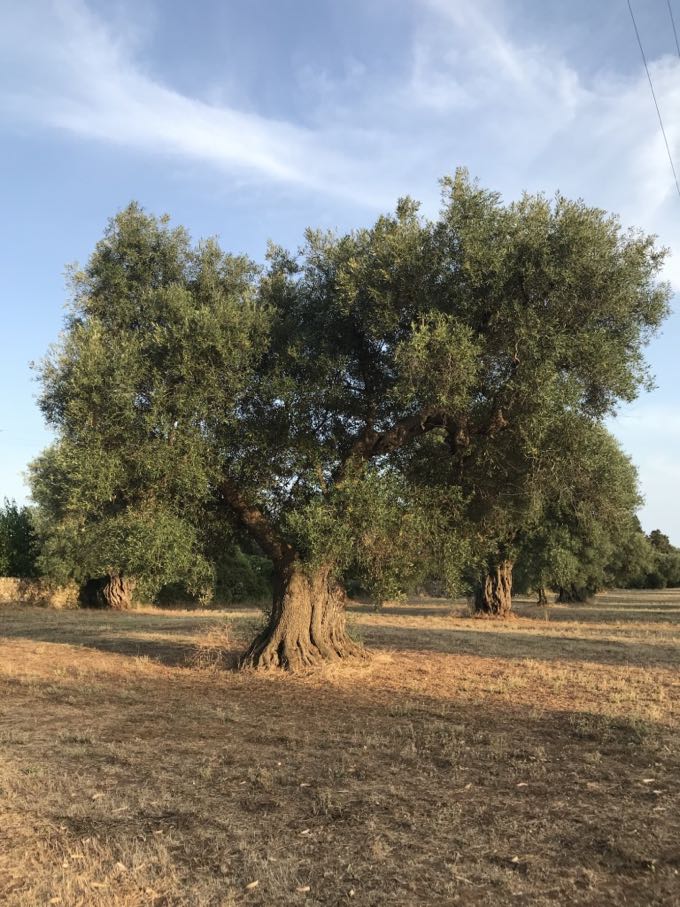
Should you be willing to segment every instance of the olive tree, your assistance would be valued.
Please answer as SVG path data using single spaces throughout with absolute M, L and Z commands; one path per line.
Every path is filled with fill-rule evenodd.
M 529 195 L 509 205 L 460 174 L 444 182 L 441 215 L 428 221 L 408 198 L 369 228 L 342 235 L 309 231 L 298 254 L 271 246 L 265 267 L 222 253 L 214 241 L 193 246 L 186 234 L 132 206 L 114 218 L 86 268 L 73 276 L 73 304 L 64 335 L 42 368 L 43 408 L 73 463 L 68 512 L 85 521 L 142 506 L 164 506 L 194 526 L 203 508 L 219 512 L 252 537 L 274 565 L 274 598 L 268 622 L 243 657 L 246 664 L 296 667 L 363 652 L 346 632 L 341 576 L 350 568 L 371 568 L 365 549 L 368 525 L 373 533 L 394 518 L 394 509 L 383 504 L 395 482 L 404 489 L 393 494 L 403 516 L 425 527 L 433 549 L 459 532 L 467 462 L 477 476 L 482 451 L 497 463 L 518 436 L 529 446 L 558 413 L 573 409 L 598 420 L 647 380 L 642 347 L 666 314 L 668 289 L 655 281 L 664 256 L 650 237 L 623 231 L 615 219 L 580 202 Z M 459 479 L 445 495 L 410 467 L 408 454 L 420 446 L 455 463 Z M 412 532 L 379 534 L 401 558 L 410 558 Z
M 36 558 L 38 553 L 35 533 L 34 516 L 33 509 L 26 506 L 18 506 L 15 501 L 5 498 L 3 503 L 0 507 L 0 576 L 23 577 L 34 577 L 37 572 Z
M 636 512 L 642 502 L 635 468 L 616 440 L 602 425 L 567 414 L 568 431 L 560 433 L 563 441 L 553 447 L 544 487 L 543 504 L 539 519 L 517 535 L 516 556 L 519 586 L 525 591 L 532 587 L 539 595 L 539 602 L 546 603 L 545 588 L 557 589 L 558 600 L 564 602 L 584 601 L 597 591 L 611 585 L 628 570 L 639 571 L 644 563 L 644 550 L 640 550 L 639 539 L 641 535 Z

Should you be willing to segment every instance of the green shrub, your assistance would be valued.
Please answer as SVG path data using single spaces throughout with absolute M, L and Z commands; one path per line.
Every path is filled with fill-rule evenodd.
M 34 577 L 38 575 L 36 561 L 38 550 L 31 509 L 25 506 L 20 508 L 16 503 L 5 498 L 4 503 L 0 510 L 0 575 L 15 577 Z

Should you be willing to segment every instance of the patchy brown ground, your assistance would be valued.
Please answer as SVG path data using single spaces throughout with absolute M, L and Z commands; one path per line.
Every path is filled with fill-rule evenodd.
M 335 667 L 306 677 L 233 673 L 218 655 L 225 640 L 232 655 L 258 618 L 253 610 L 218 612 L 144 610 L 124 615 L 7 607 L 0 609 L 0 903 L 10 905 L 337 905 L 676 905 L 680 903 L 680 591 L 655 593 L 610 593 L 583 607 L 519 605 L 520 618 L 505 624 L 466 618 L 463 605 L 426 601 L 391 607 L 377 615 L 358 605 L 350 618 L 354 629 L 376 653 L 370 664 Z

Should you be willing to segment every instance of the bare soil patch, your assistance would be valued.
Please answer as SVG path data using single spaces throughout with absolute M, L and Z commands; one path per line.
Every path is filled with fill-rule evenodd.
M 507 623 L 469 619 L 464 604 L 422 600 L 388 607 L 378 615 L 359 605 L 351 612 L 351 630 L 375 651 L 370 663 L 333 666 L 306 676 L 233 672 L 229 665 L 261 617 L 252 609 L 211 612 L 149 609 L 117 614 L 11 607 L 0 609 L 0 902 L 9 905 L 198 905 L 346 904 L 369 905 L 648 905 L 680 903 L 680 593 L 609 593 L 584 606 L 518 604 L 519 619 Z

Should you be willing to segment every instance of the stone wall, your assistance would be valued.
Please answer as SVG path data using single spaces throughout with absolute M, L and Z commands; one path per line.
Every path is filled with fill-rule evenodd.
M 75 585 L 60 587 L 41 579 L 29 579 L 9 577 L 0 577 L 0 605 L 15 604 L 60 608 L 71 608 L 77 606 L 78 590 Z

